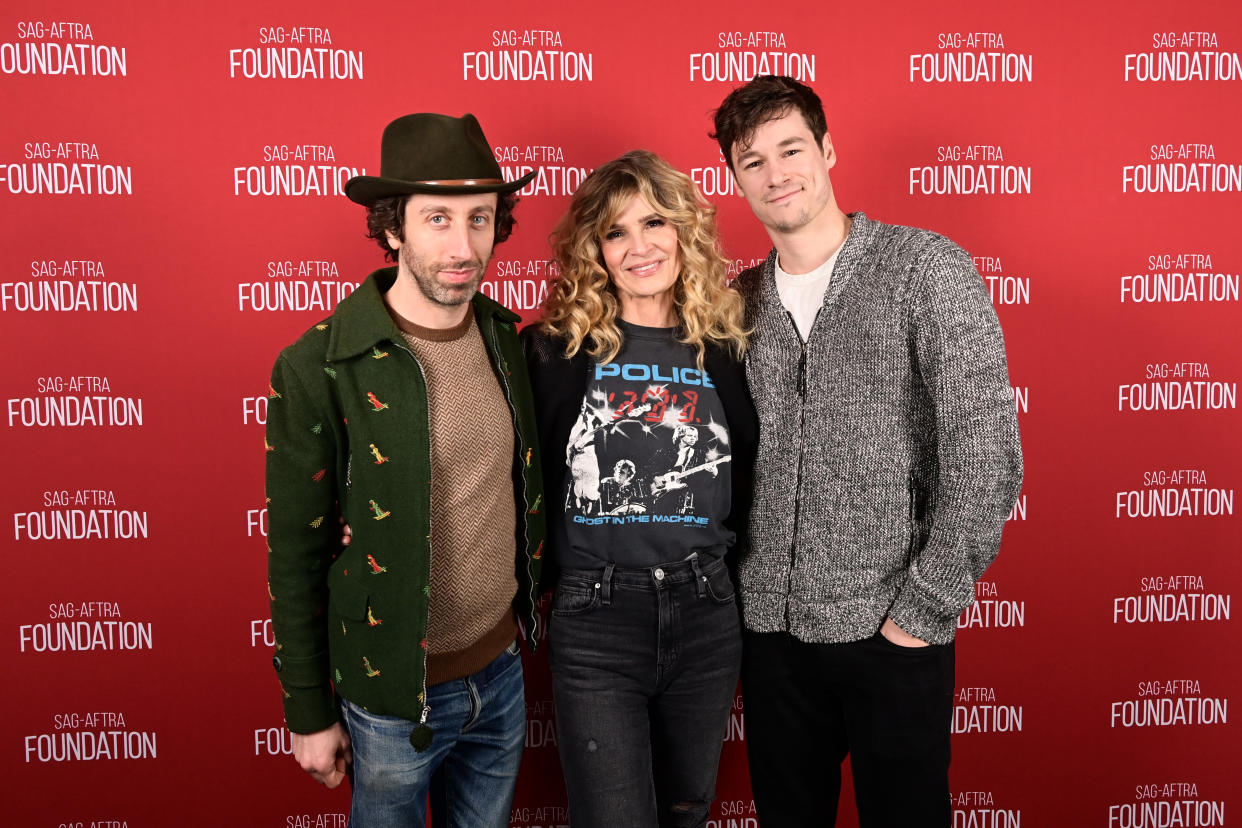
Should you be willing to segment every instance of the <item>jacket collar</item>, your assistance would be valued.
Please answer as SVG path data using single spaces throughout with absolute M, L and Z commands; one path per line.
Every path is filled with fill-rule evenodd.
M 331 331 L 326 356 L 329 361 L 347 359 L 365 353 L 380 342 L 401 340 L 402 336 L 385 305 L 382 295 L 395 284 L 398 268 L 394 266 L 376 270 L 354 291 L 339 303 L 330 320 Z M 481 330 L 490 319 L 516 324 L 521 317 L 478 291 L 470 302 Z
M 833 304 L 857 273 L 860 264 L 864 259 L 875 231 L 875 224 L 862 211 L 849 214 L 852 221 L 850 232 L 840 248 L 824 300 L 824 305 Z M 773 248 L 762 266 L 761 297 L 764 303 L 779 309 L 783 307 L 775 284 L 775 266 L 778 252 Z

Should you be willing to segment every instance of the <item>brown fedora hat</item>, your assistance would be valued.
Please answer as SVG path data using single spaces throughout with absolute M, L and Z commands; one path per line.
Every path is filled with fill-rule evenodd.
M 350 200 L 366 206 L 386 196 L 420 193 L 437 193 L 455 195 L 478 193 L 508 193 L 521 189 L 536 176 L 534 171 L 512 182 L 504 181 L 498 164 L 476 118 L 471 113 L 458 118 L 432 113 L 419 113 L 401 117 L 388 124 L 382 135 L 380 176 L 356 176 L 345 184 L 345 193 Z

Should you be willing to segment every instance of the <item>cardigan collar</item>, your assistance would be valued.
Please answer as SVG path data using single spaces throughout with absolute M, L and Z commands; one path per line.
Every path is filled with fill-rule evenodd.
M 824 298 L 824 305 L 833 304 L 857 274 L 860 264 L 865 258 L 877 225 L 862 212 L 849 213 L 852 223 L 851 229 L 841 247 L 829 282 L 828 291 Z M 775 269 L 777 250 L 773 248 L 761 267 L 760 298 L 764 306 L 783 311 L 783 305 L 776 288 Z

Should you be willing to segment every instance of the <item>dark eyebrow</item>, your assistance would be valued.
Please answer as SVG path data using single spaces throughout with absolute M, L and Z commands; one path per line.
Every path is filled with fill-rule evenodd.
M 791 145 L 796 144 L 804 143 L 806 139 L 802 136 L 793 136 L 780 141 L 777 145 L 777 149 L 783 149 Z M 757 151 L 748 148 L 738 155 L 737 161 L 740 162 L 752 155 L 758 155 Z
M 748 148 L 739 153 L 736 161 L 741 162 L 747 158 L 751 156 L 756 156 L 759 154 L 754 150 L 748 147 Z

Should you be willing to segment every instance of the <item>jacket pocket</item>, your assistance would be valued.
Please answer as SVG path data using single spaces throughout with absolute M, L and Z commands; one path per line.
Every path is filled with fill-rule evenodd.
M 333 613 L 341 618 L 356 620 L 363 620 L 367 618 L 370 596 L 366 590 L 344 587 L 330 588 L 329 604 Z

